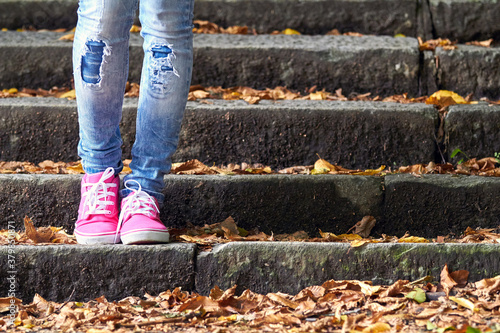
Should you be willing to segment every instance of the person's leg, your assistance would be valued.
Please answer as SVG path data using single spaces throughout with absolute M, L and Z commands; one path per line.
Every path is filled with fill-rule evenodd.
M 121 153 L 121 139 L 119 130 L 125 86 L 128 73 L 128 41 L 131 27 L 137 6 L 137 0 L 80 0 L 78 12 L 78 20 L 73 47 L 73 64 L 80 130 L 80 141 L 78 147 L 78 153 L 82 160 L 83 167 L 86 173 L 82 180 L 82 198 L 75 230 L 75 234 L 79 243 L 114 243 L 120 241 L 115 235 L 118 222 L 118 199 L 119 179 L 117 175 L 122 170 Z
M 190 86 L 192 69 L 192 35 L 193 0 L 141 0 L 140 5 L 140 18 L 142 26 L 141 34 L 144 38 L 144 50 L 145 54 L 142 72 L 136 131 L 136 139 L 132 151 L 131 174 L 125 177 L 126 188 L 122 192 L 122 197 L 127 197 L 122 205 L 123 220 L 131 222 L 123 225 L 121 234 L 123 243 L 168 241 L 168 234 L 165 227 L 158 220 L 158 204 L 162 205 L 164 198 L 162 191 L 164 184 L 163 177 L 170 172 L 171 158 L 177 147 L 180 128 Z M 130 217 L 135 214 L 133 207 L 142 207 L 139 201 L 146 202 L 147 212 L 138 210 L 140 216 L 136 219 Z M 136 197 L 139 192 L 144 192 L 148 195 L 140 200 Z M 144 220 L 139 221 L 141 216 L 150 217 L 155 223 Z M 137 220 L 135 228 L 133 221 Z
M 78 18 L 73 47 L 73 58 L 74 78 L 77 101 L 80 130 L 80 141 L 78 147 L 78 153 L 82 160 L 84 170 L 88 173 L 95 173 L 104 171 L 108 167 L 113 167 L 117 173 L 121 170 L 121 139 L 118 126 L 121 119 L 123 99 L 128 72 L 128 55 L 130 28 L 132 24 L 138 0 L 81 0 L 79 4 Z

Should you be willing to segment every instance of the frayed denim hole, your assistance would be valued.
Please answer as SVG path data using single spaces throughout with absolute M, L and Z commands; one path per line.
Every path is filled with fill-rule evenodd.
M 174 75 L 179 76 L 173 65 L 173 60 L 175 56 L 171 48 L 166 45 L 156 45 L 151 48 L 151 52 L 150 54 L 152 58 L 149 66 L 150 76 L 150 86 L 151 92 L 157 95 L 163 95 L 172 90 L 172 86 L 171 82 Z
M 87 41 L 84 55 L 82 56 L 81 67 L 81 71 L 82 79 L 85 83 L 98 85 L 101 81 L 101 70 L 106 44 L 102 41 Z

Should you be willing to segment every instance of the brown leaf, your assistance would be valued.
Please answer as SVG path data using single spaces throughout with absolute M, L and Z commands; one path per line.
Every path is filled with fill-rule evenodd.
M 465 270 L 457 270 L 459 271 L 454 271 L 450 273 L 450 277 L 457 283 L 457 287 L 462 288 L 466 286 L 469 274 L 469 271 Z
M 239 233 L 238 228 L 233 218 L 232 217 L 228 217 L 227 219 L 223 221 L 220 225 L 222 229 L 224 232 L 225 237 L 229 239 L 230 238 L 235 236 L 239 236 Z
M 188 310 L 193 310 L 202 309 L 207 312 L 212 313 L 217 313 L 224 314 L 225 312 L 219 305 L 219 303 L 207 297 L 203 296 L 198 296 L 194 298 L 187 301 L 178 308 L 177 309 L 178 312 L 182 312 Z
M 207 166 L 202 163 L 196 159 L 194 159 L 183 163 L 175 164 L 172 166 L 171 173 L 178 174 L 186 174 L 206 175 L 217 174 L 217 172 L 212 170 Z
M 209 298 L 215 301 L 217 301 L 221 298 L 224 293 L 217 285 L 215 287 L 211 289 L 210 293 Z
M 38 230 L 34 227 L 32 222 L 30 218 L 27 216 L 25 216 L 24 221 L 26 236 L 30 239 L 35 243 L 46 243 L 50 242 L 51 238 L 53 237 L 54 233 L 50 228 L 43 227 L 38 229 Z
M 364 238 L 367 238 L 370 234 L 371 231 L 375 225 L 376 221 L 376 219 L 372 216 L 364 216 L 361 221 L 358 222 L 351 228 L 347 231 L 350 232 L 353 228 L 354 230 L 355 228 L 354 233 L 359 235 Z
M 437 47 L 441 47 L 446 50 L 452 50 L 457 48 L 454 42 L 452 42 L 448 39 L 441 39 L 441 38 L 430 40 L 423 42 L 421 38 L 419 36 L 418 39 L 420 51 L 429 50 L 434 51 Z
M 493 42 L 493 39 L 487 39 L 489 40 L 480 41 L 476 41 L 466 42 L 466 45 L 471 45 L 483 47 L 489 48 L 490 47 L 492 42 Z
M 445 264 L 440 276 L 441 277 L 440 282 L 443 288 L 446 293 L 448 296 L 450 292 L 453 287 L 454 287 L 458 284 L 451 276 L 449 272 L 447 264 Z
M 283 306 L 284 306 L 288 307 L 292 309 L 296 309 L 299 304 L 299 303 L 293 301 L 289 299 L 289 295 L 278 293 L 268 293 L 266 296 L 273 301 Z
M 405 292 L 409 292 L 410 290 L 408 289 L 411 289 L 405 286 L 410 282 L 407 280 L 398 280 L 392 285 L 380 294 L 380 297 L 394 297 L 402 295 Z

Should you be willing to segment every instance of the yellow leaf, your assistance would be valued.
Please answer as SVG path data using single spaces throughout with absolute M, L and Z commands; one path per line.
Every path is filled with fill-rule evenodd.
M 141 31 L 141 27 L 140 27 L 136 25 L 132 25 L 131 29 L 130 30 L 131 33 L 137 33 Z
M 323 174 L 327 174 L 330 170 L 325 168 L 321 169 L 317 169 L 315 168 L 311 170 L 311 174 L 314 175 Z
M 459 305 L 468 309 L 474 312 L 478 312 L 479 310 L 479 309 L 475 307 L 474 303 L 464 298 L 450 296 L 449 299 L 453 301 Z
M 329 170 L 325 172 L 336 171 L 337 169 L 334 165 L 327 161 L 321 158 L 320 159 L 315 162 L 317 163 L 314 163 L 314 169 L 312 170 L 319 170 L 317 171 L 324 170 Z
M 425 238 L 413 236 L 408 236 L 410 237 L 405 237 L 398 240 L 399 243 L 429 243 L 429 240 L 425 239 Z
M 377 174 L 381 172 L 385 169 L 385 165 L 383 165 L 377 169 L 368 169 L 362 172 L 351 173 L 353 174 L 351 175 L 364 175 L 368 176 Z
M 288 28 L 284 30 L 283 29 L 282 34 L 289 35 L 300 35 L 300 31 L 299 33 L 298 31 L 293 29 Z
M 311 100 L 325 100 L 326 98 L 326 93 L 321 91 L 317 92 L 311 93 L 310 94 L 309 96 Z
M 7 93 L 12 94 L 18 93 L 18 89 L 14 88 L 9 88 L 11 89 L 6 90 Z
M 391 326 L 389 324 L 385 323 L 378 322 L 367 327 L 362 330 L 363 333 L 371 333 L 386 332 L 391 330 Z
M 404 34 L 397 34 L 393 37 L 397 38 L 406 37 Z
M 69 41 L 73 41 L 74 39 L 74 33 L 68 33 L 70 34 L 63 35 L 63 36 L 58 39 L 60 40 Z
M 67 172 L 70 174 L 83 174 L 85 173 L 82 166 L 81 162 L 79 162 L 75 165 L 66 167 Z
M 64 228 L 62 227 L 56 227 L 50 226 L 50 229 L 55 233 L 56 233 L 62 230 Z
M 132 171 L 130 167 L 128 166 L 124 166 L 122 171 L 121 172 L 121 173 L 126 174 L 130 174 Z
M 431 104 L 436 105 L 440 108 L 446 107 L 451 105 L 460 104 L 470 104 L 463 97 L 451 91 L 443 90 L 439 90 L 433 94 L 426 100 L 426 104 Z
M 370 240 L 364 239 L 366 240 L 355 240 L 350 243 L 351 247 L 359 247 L 364 245 L 368 243 L 371 243 L 371 240 Z
M 72 90 L 71 90 L 59 96 L 59 98 L 68 98 L 72 99 L 76 98 L 76 93 L 74 89 Z
M 326 232 L 322 232 L 320 228 L 319 232 L 322 238 L 326 239 L 330 241 L 341 241 L 341 238 L 332 233 Z
M 218 317 L 218 319 L 216 320 L 225 322 L 228 321 L 236 321 L 237 319 L 237 314 L 235 314 L 228 316 L 224 316 Z
M 4 32 L 7 31 L 9 30 L 6 28 L 3 28 L 0 30 Z
M 345 240 L 352 241 L 356 240 L 360 240 L 363 238 L 360 235 L 356 234 L 342 234 L 337 236 L 338 237 Z

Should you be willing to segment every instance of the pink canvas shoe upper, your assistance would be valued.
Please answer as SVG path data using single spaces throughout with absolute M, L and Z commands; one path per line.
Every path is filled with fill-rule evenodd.
M 149 243 L 161 243 L 168 242 L 169 238 L 169 234 L 167 229 L 160 220 L 158 204 L 156 199 L 145 192 L 141 190 L 141 185 L 132 179 L 127 182 L 134 181 L 140 186 L 138 190 L 128 187 L 125 183 L 125 187 L 134 191 L 121 201 L 121 211 L 119 219 L 119 230 L 121 239 L 124 244 Z
M 84 244 L 113 243 L 120 242 L 116 237 L 116 233 L 118 224 L 118 193 L 120 181 L 119 177 L 114 175 L 114 169 L 111 167 L 101 173 L 93 174 L 85 174 L 81 183 L 81 199 L 78 218 L 75 228 L 75 233 L 78 243 Z

